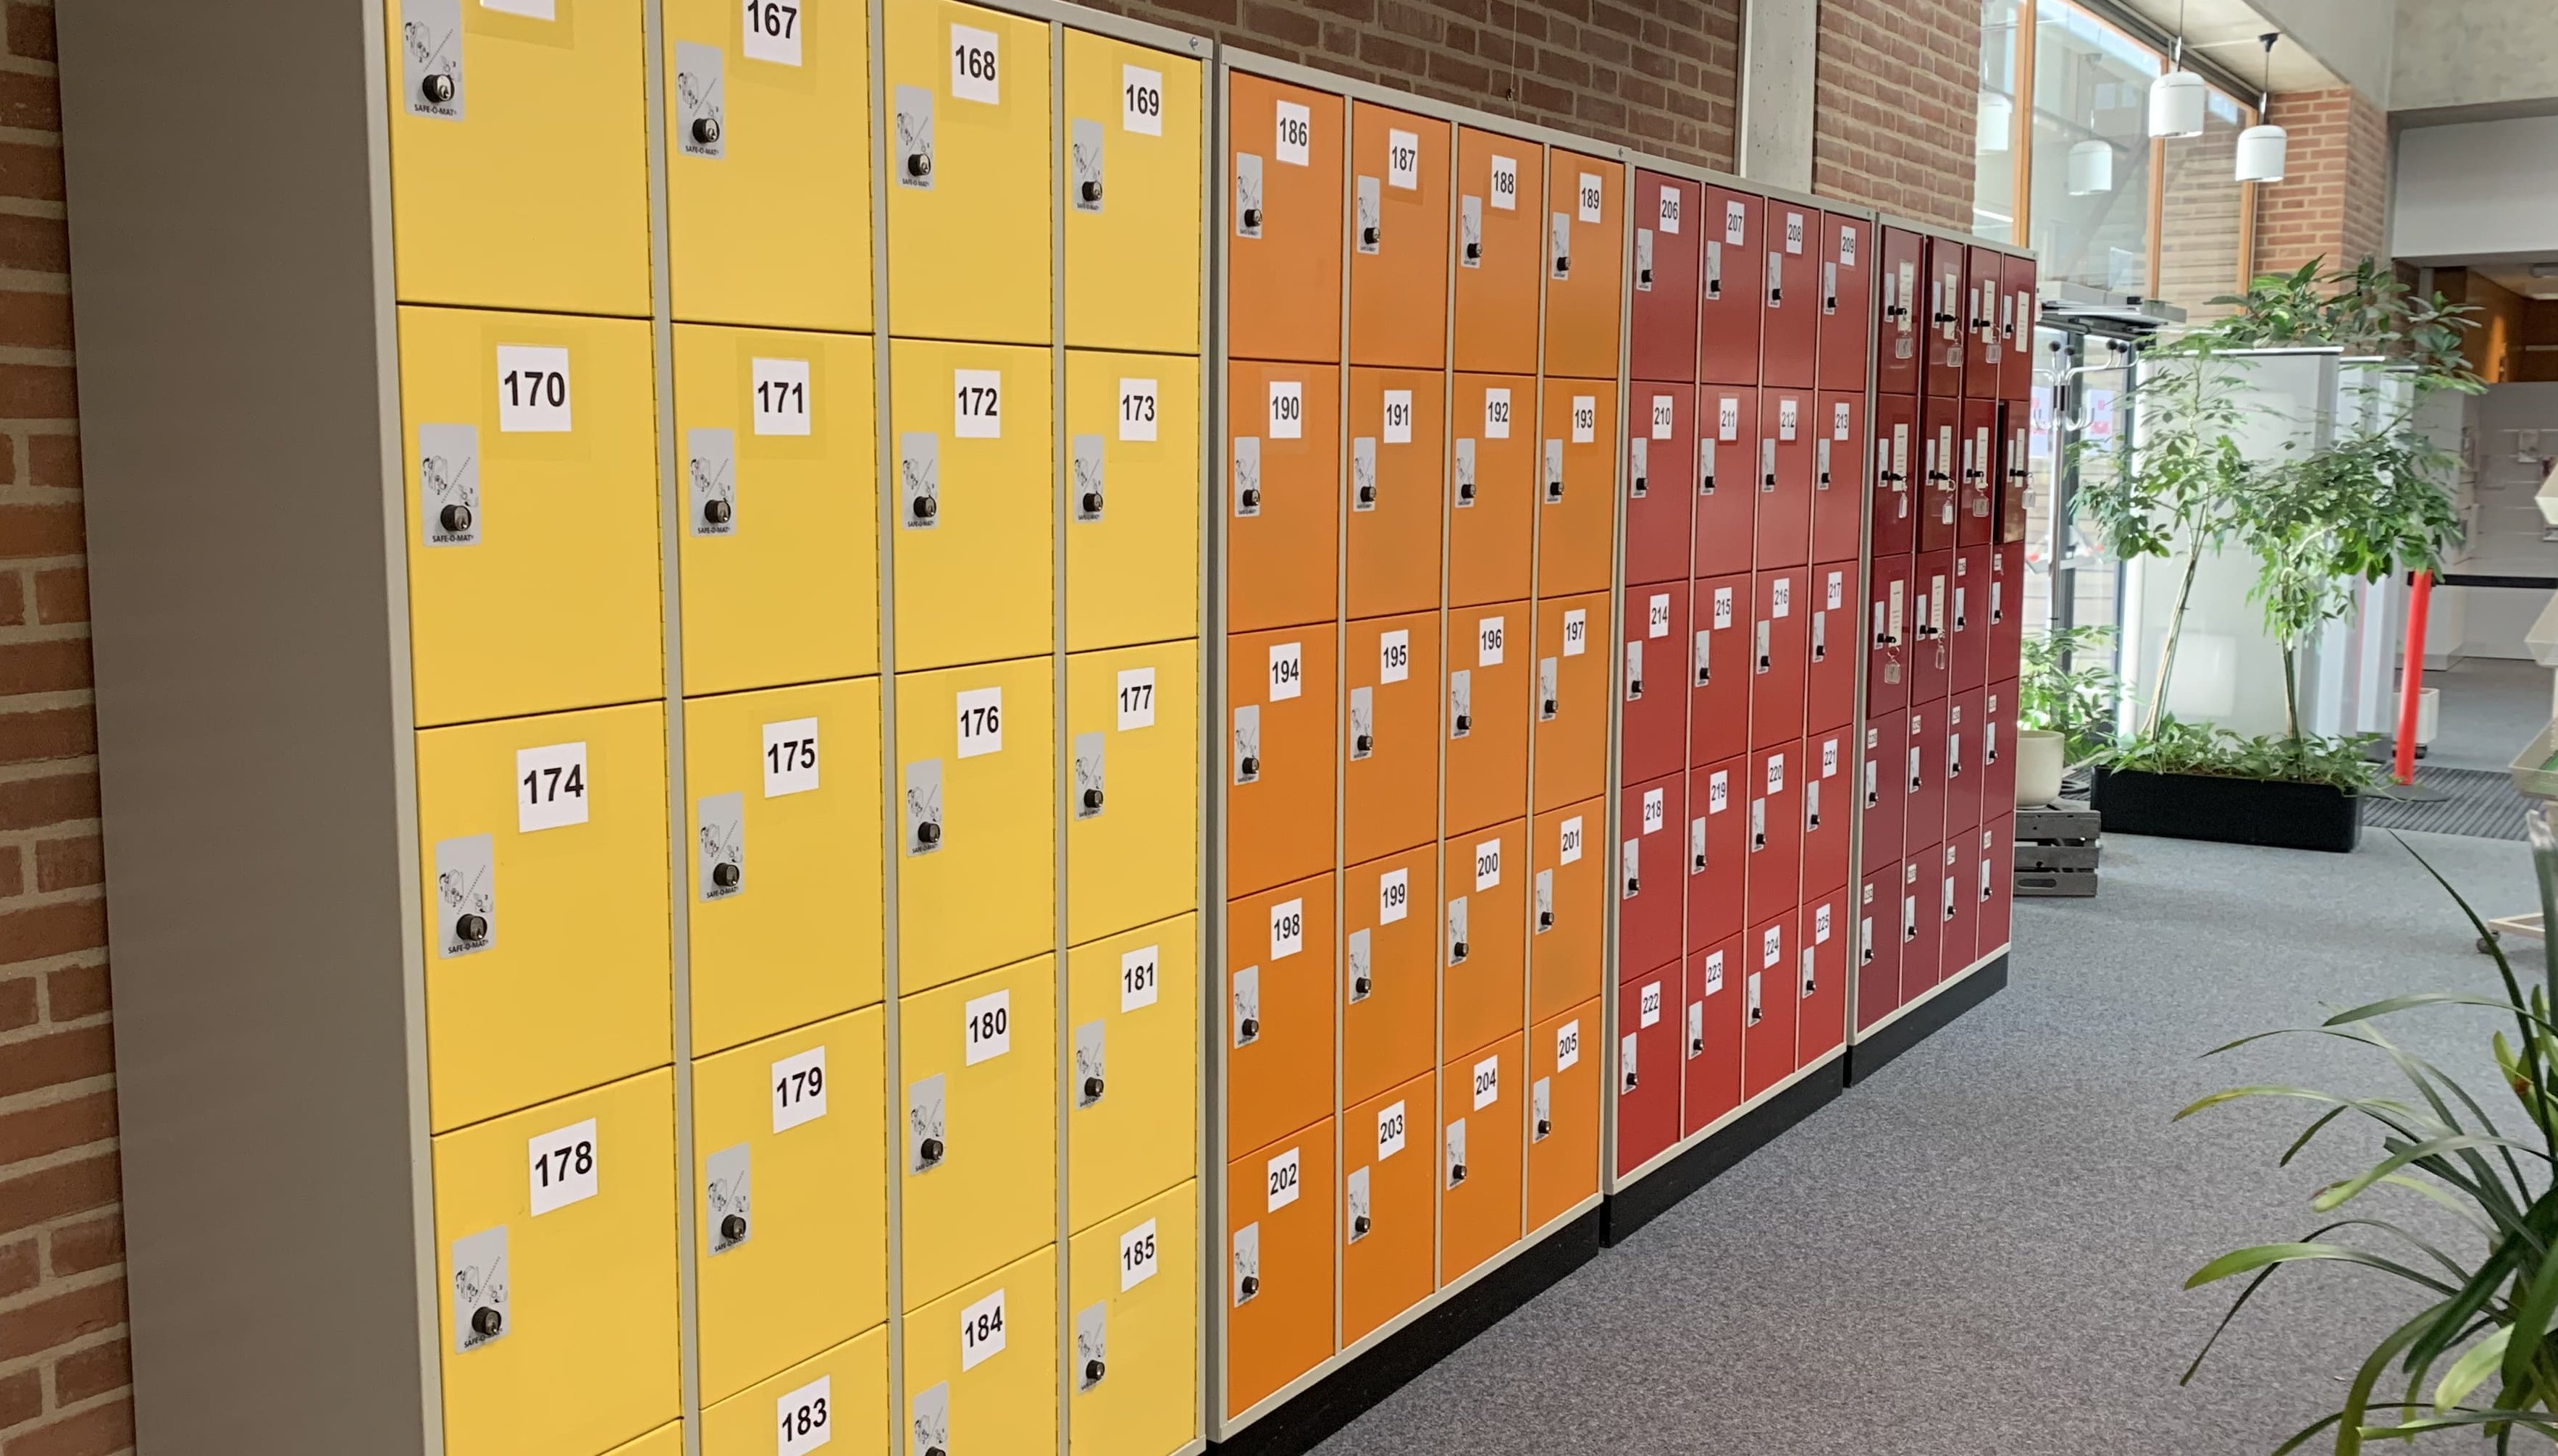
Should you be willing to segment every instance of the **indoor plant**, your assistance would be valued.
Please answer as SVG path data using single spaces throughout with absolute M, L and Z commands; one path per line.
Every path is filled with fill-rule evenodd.
M 2087 626 L 2053 629 L 2024 639 L 2018 692 L 2017 804 L 2022 807 L 2047 804 L 2058 798 L 2066 766 L 2084 761 L 2111 738 L 2118 684 L 2112 672 L 2099 663 L 2081 660 L 2111 637 L 2108 627 Z

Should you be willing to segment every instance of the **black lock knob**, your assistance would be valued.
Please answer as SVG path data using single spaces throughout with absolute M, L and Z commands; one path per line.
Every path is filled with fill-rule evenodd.
M 468 504 L 456 502 L 443 507 L 438 517 L 439 523 L 446 532 L 458 534 L 470 531 L 475 515 Z
M 1467 241 L 1464 246 L 1465 258 L 1469 261 L 1480 261 L 1482 254 L 1482 244 L 1478 241 Z
M 1702 1037 L 1691 1038 L 1689 1045 L 1689 1053 L 1691 1057 L 1701 1055 L 1704 1048 L 1704 1043 Z
M 1373 505 L 1377 497 L 1376 487 L 1371 483 L 1363 483 L 1357 487 L 1358 500 L 1363 505 Z
M 1631 897 L 1639 893 L 1640 884 L 1639 875 L 1628 876 L 1626 893 Z
M 910 177 L 919 179 L 926 177 L 930 174 L 932 165 L 929 154 L 921 152 L 908 154 L 906 162 L 906 171 Z
M 1466 1180 L 1467 1172 L 1466 1165 L 1462 1163 L 1452 1165 L 1450 1178 L 1451 1184 L 1459 1184 Z
M 1368 1214 L 1358 1214 L 1352 1221 L 1354 1237 L 1363 1237 L 1371 1231 L 1372 1221 Z
M 1257 755 L 1247 754 L 1239 762 L 1240 771 L 1247 776 L 1257 775 L 1259 764 Z
M 927 1447 L 924 1456 L 947 1456 L 946 1450 L 937 1445 Z
M 1084 790 L 1081 796 L 1082 807 L 1088 812 L 1097 811 L 1102 807 L 1104 796 L 1103 790 L 1097 787 Z
M 1651 284 L 1653 277 L 1652 270 L 1648 267 L 1639 270 L 1638 278 L 1641 284 L 1647 287 Z
M 1539 1139 L 1551 1134 L 1552 1128 L 1551 1120 L 1543 1117 L 1536 1120 L 1535 1130 L 1536 1135 Z
M 1569 265 L 1569 256 L 1558 256 L 1555 261 L 1555 273 L 1559 276 L 1568 275 Z
M 1757 1024 L 1764 1016 L 1764 1008 L 1752 1008 L 1749 1018 L 1750 1024 Z
M 1554 717 L 1558 711 L 1556 698 L 1549 697 L 1542 700 L 1542 712 L 1545 717 L 1550 718 Z
M 1624 1084 L 1626 1090 L 1631 1091 L 1636 1088 L 1638 1084 L 1637 1074 L 1630 1071 L 1625 1075 Z
M 925 821 L 917 826 L 917 836 L 919 843 L 925 845 L 937 844 L 941 836 L 941 827 L 937 821 Z
M 926 1136 L 921 1140 L 918 1149 L 920 1159 L 926 1164 L 938 1163 L 946 1153 L 946 1147 L 942 1138 L 935 1136 Z
M 486 917 L 476 913 L 465 913 L 455 921 L 456 936 L 465 943 L 475 945 L 483 943 L 488 939 L 490 927 Z
M 1080 498 L 1080 507 L 1084 514 L 1096 516 L 1102 514 L 1104 497 L 1100 490 L 1086 490 Z
M 1638 699 L 1642 696 L 1643 690 L 1642 680 L 1637 677 L 1630 679 L 1629 688 L 1630 696 Z
M 1257 1037 L 1258 1029 L 1258 1017 L 1253 1015 L 1246 1015 L 1240 1020 L 1238 1029 L 1242 1037 L 1248 1040 Z
M 1541 909 L 1538 913 L 1539 929 L 1550 929 L 1555 922 L 1555 916 L 1553 911 L 1549 909 Z
M 1363 974 L 1354 978 L 1352 986 L 1355 996 L 1364 997 L 1370 993 L 1372 987 L 1372 979 L 1367 975 Z
M 1374 225 L 1366 225 L 1361 228 L 1361 241 L 1363 246 L 1373 248 L 1378 245 L 1379 237 L 1379 229 Z
M 1102 199 L 1103 184 L 1097 179 L 1084 181 L 1079 187 L 1079 197 L 1084 203 L 1097 203 Z
M 1261 492 L 1257 486 L 1247 486 L 1238 494 L 1242 506 L 1248 509 L 1257 509 L 1261 501 Z
M 1098 1101 L 1104 1094 L 1104 1080 L 1099 1074 L 1085 1078 L 1081 1089 L 1086 1101 Z
M 1356 735 L 1355 742 L 1356 751 L 1363 754 L 1373 751 L 1373 734 L 1363 732 Z
M 1461 939 L 1452 943 L 1451 958 L 1453 962 L 1461 962 L 1467 959 L 1469 954 L 1469 943 Z
M 714 116 L 703 116 L 695 120 L 690 128 L 691 136 L 697 145 L 707 146 L 717 144 L 721 135 L 720 121 Z
M 421 84 L 421 93 L 426 101 L 435 105 L 443 105 L 452 102 L 459 88 L 451 74 L 439 72 L 425 76 Z
M 1701 872 L 1707 868 L 1707 858 L 1704 854 L 1700 853 L 1692 857 L 1693 872 Z
M 1470 480 L 1460 483 L 1458 493 L 1460 501 L 1470 502 L 1475 499 L 1476 489 L 1474 482 Z
M 1259 206 L 1247 206 L 1242 211 L 1242 221 L 1244 226 L 1248 228 L 1258 228 L 1261 224 L 1263 213 Z
M 1101 1383 L 1105 1373 L 1105 1363 L 1098 1358 L 1086 1362 L 1084 1368 L 1084 1379 L 1087 1386 Z
M 1260 1281 L 1257 1274 L 1246 1274 L 1240 1282 L 1241 1290 L 1244 1298 L 1248 1299 L 1256 1295 L 1260 1286 Z M 933 1456 L 939 1456 L 938 1452 Z
M 915 518 L 922 520 L 928 520 L 937 516 L 937 497 L 929 495 L 918 495 L 913 499 L 912 512 Z
M 715 497 L 705 502 L 703 512 L 706 523 L 715 526 L 727 525 L 733 519 L 733 505 L 727 498 Z
M 482 1306 L 475 1309 L 471 1317 L 471 1327 L 473 1332 L 484 1338 L 493 1338 L 503 1330 L 504 1318 L 500 1311 L 493 1307 Z
M 1470 731 L 1471 726 L 1471 714 L 1460 712 L 1455 719 L 1455 728 L 1460 732 Z
M 1781 286 L 1771 285 L 1769 299 L 1770 304 L 1774 306 L 1781 303 Z
M 748 1221 L 743 1215 L 731 1214 L 723 1218 L 720 1227 L 721 1238 L 728 1243 L 733 1244 L 745 1240 L 748 1230 Z
M 724 861 L 715 865 L 712 872 L 712 881 L 716 887 L 724 889 L 734 889 L 742 880 L 742 870 L 740 865 L 732 861 Z

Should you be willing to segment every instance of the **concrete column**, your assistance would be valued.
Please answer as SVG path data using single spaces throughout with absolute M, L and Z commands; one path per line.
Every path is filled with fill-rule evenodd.
M 1812 190 L 1815 58 L 1820 0 L 1744 0 L 1741 39 L 1738 139 L 1735 170 L 1752 181 L 1804 193 Z

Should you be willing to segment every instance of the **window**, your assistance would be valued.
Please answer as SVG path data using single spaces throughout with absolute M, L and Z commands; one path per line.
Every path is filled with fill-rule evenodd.
M 2074 6 L 2046 2 L 2037 7 L 2030 169 L 2030 245 L 2039 253 L 2043 280 L 2078 284 L 2110 293 L 2148 294 L 2150 288 L 2152 149 L 2145 130 L 2149 84 L 2165 67 L 2159 56 Z
M 2024 0 L 1986 0 L 1980 63 L 1980 91 L 1976 121 L 1976 171 L 1973 232 L 1989 240 L 2012 243 L 2018 240 L 2019 203 L 2016 161 L 2021 154 L 2018 131 L 2020 82 L 2019 37 L 2027 23 Z
M 2237 133 L 2254 123 L 2255 111 L 2214 88 L 2206 92 L 2204 130 L 2201 136 L 2157 143 L 2163 156 L 2157 273 L 2153 295 L 2186 311 L 2189 323 L 2203 323 L 2228 311 L 2207 302 L 2243 289 L 2253 187 L 2234 180 Z

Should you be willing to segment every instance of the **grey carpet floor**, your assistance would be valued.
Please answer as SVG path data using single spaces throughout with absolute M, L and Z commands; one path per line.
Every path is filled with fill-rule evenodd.
M 2426 685 L 2441 690 L 2436 735 L 2423 762 L 2447 767 L 2502 770 L 2549 723 L 2552 703 L 2551 671 L 2527 660 L 2468 658 L 2446 670 L 2426 673 Z
M 1319 1448 L 1330 1456 L 1732 1453 L 1742 1456 L 2211 1456 L 2261 1453 L 2341 1399 L 2342 1377 L 2411 1302 L 2382 1276 L 2339 1267 L 2278 1275 L 2190 1388 L 2176 1380 L 2226 1304 L 2220 1291 L 2183 1292 L 2183 1277 L 2218 1252 L 2307 1233 L 2309 1193 L 2361 1164 L 2353 1141 L 2277 1170 L 2273 1160 L 2309 1115 L 2288 1109 L 2231 1108 L 2172 1126 L 2171 1114 L 2202 1094 L 2241 1082 L 2305 1082 L 2354 1094 L 2397 1089 L 2372 1054 L 2318 1038 L 2285 1039 L 2203 1063 L 2198 1054 L 2228 1039 L 2412 990 L 2486 987 L 2493 973 L 2451 903 L 2391 838 L 2377 834 L 2349 858 L 2109 836 L 2097 900 L 2019 901 L 2013 985 L 1412 1383 Z M 2417 835 L 2409 840 L 2492 916 L 2534 907 L 2527 854 L 2513 843 Z M 2499 1117 L 2482 1019 L 2454 1010 L 2403 1024 L 2399 1040 L 2461 1069 Z

